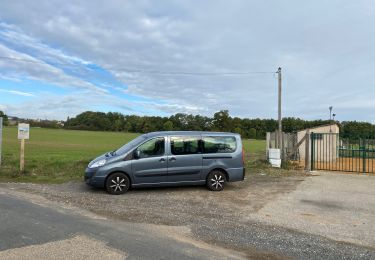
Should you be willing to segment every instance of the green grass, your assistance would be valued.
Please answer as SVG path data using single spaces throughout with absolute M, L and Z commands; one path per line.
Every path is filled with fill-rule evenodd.
M 26 140 L 25 149 L 25 173 L 19 173 L 19 156 L 20 142 L 17 138 L 17 128 L 13 127 L 5 127 L 3 130 L 3 162 L 0 171 L 0 180 L 43 182 L 61 182 L 69 180 L 73 180 L 82 179 L 82 174 L 89 161 L 104 152 L 114 150 L 137 136 L 139 134 L 127 133 L 102 132 L 84 131 L 74 131 L 55 129 L 32 128 L 30 131 L 30 140 Z
M 256 160 L 263 159 L 265 159 L 266 141 L 264 140 L 247 139 L 243 139 L 243 145 L 246 153 L 246 157 L 252 162 Z
M 31 128 L 30 133 L 30 140 L 26 140 L 25 149 L 25 173 L 19 173 L 19 156 L 20 142 L 17 138 L 17 127 L 5 127 L 3 130 L 3 156 L 2 165 L 0 169 L 0 181 L 15 181 L 45 183 L 58 183 L 73 180 L 82 180 L 83 173 L 89 161 L 102 153 L 113 150 L 121 146 L 127 142 L 135 138 L 139 134 L 129 133 L 101 132 L 87 131 L 78 131 L 55 129 Z M 247 159 L 250 164 L 260 156 L 264 156 L 265 144 L 265 140 L 243 140 L 244 147 L 247 154 Z

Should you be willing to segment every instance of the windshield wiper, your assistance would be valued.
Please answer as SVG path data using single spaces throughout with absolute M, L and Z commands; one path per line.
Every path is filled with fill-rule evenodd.
M 104 155 L 107 157 L 109 157 L 111 155 L 112 156 L 116 155 L 116 150 L 113 151 L 109 152 L 108 152 Z

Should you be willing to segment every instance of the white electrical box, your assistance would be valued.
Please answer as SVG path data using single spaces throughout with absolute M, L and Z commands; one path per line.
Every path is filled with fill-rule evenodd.
M 269 162 L 273 168 L 274 167 L 280 168 L 281 166 L 281 156 L 280 149 L 269 149 L 268 152 Z

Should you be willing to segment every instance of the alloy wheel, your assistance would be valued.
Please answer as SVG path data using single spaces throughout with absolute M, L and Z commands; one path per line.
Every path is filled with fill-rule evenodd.
M 113 173 L 115 174 L 111 174 L 106 181 L 106 185 L 105 186 L 108 193 L 116 195 L 122 194 L 126 192 L 130 187 L 130 181 L 128 177 L 125 174 L 121 173 Z
M 125 187 L 126 189 L 127 185 L 125 183 L 125 178 L 120 178 L 118 175 L 115 179 L 111 179 L 111 183 L 110 188 L 114 190 L 112 191 L 118 191 L 122 192 Z
M 211 186 L 216 190 L 223 188 L 224 180 L 224 179 L 221 174 L 214 174 L 213 178 L 210 179 L 211 183 Z

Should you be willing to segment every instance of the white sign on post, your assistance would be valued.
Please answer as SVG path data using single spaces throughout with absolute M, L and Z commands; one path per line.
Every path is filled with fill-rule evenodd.
M 22 140 L 21 141 L 20 156 L 20 172 L 23 172 L 24 170 L 24 157 L 25 143 L 25 139 L 29 139 L 29 131 L 30 129 L 29 124 L 21 123 L 19 123 L 18 128 L 18 139 Z
M 18 139 L 29 139 L 29 132 L 30 128 L 29 124 L 21 123 L 19 123 L 18 128 Z

